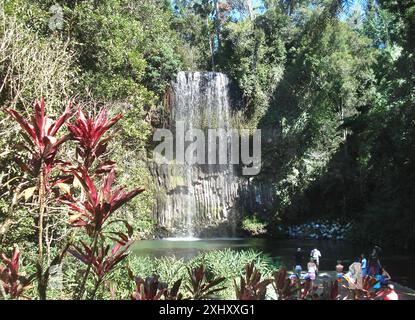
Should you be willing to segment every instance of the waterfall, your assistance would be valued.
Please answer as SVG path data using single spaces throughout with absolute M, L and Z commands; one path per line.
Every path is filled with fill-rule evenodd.
M 219 154 L 228 156 L 225 163 L 218 164 L 180 163 L 177 159 L 177 141 L 175 140 L 174 149 L 176 153 L 174 159 L 167 164 L 150 163 L 150 169 L 156 181 L 156 201 L 153 208 L 154 216 L 159 226 L 168 230 L 167 235 L 176 237 L 215 236 L 235 236 L 235 225 L 241 221 L 242 216 L 246 214 L 272 212 L 270 206 L 273 201 L 272 183 L 261 181 L 257 181 L 251 177 L 242 177 L 239 173 L 242 166 L 230 164 L 231 124 L 233 107 L 237 105 L 240 98 L 237 91 L 225 74 L 214 72 L 179 72 L 176 78 L 172 83 L 167 96 L 169 111 L 168 127 L 176 139 L 180 130 L 187 132 L 190 129 L 202 129 L 207 142 L 207 129 L 222 129 L 225 140 L 223 144 L 213 148 L 212 144 L 207 144 L 205 151 L 205 160 L 212 148 Z M 185 149 L 192 142 L 188 142 L 184 144 Z M 184 126 L 178 127 L 179 121 Z
M 159 195 L 160 200 L 157 206 L 157 219 L 160 224 L 176 231 L 176 235 L 185 236 L 193 236 L 202 228 L 227 222 L 232 214 L 237 193 L 238 185 L 233 166 L 229 161 L 225 164 L 174 164 L 162 165 L 157 168 L 157 174 L 160 178 L 161 185 L 165 190 L 165 195 Z M 225 153 L 230 157 L 230 138 L 229 133 L 231 117 L 231 107 L 229 91 L 229 80 L 225 74 L 213 72 L 179 72 L 176 79 L 171 86 L 171 108 L 170 119 L 171 129 L 177 134 L 175 124 L 179 121 L 183 121 L 185 131 L 192 129 L 203 129 L 207 142 L 207 128 L 223 129 L 226 135 L 226 144 L 218 145 L 217 155 Z M 211 150 L 207 146 L 205 158 Z

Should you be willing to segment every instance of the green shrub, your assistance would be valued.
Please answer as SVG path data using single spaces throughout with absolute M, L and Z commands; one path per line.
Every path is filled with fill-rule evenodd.
M 264 234 L 267 232 L 266 227 L 267 227 L 267 223 L 263 222 L 255 216 L 251 217 L 247 217 L 243 220 L 242 225 L 242 229 L 248 232 L 253 235 L 259 235 Z
M 122 268 L 117 271 L 109 278 L 108 282 L 116 283 L 117 288 L 116 299 L 128 299 L 134 288 L 134 283 L 128 278 L 128 269 L 130 269 L 133 275 L 143 277 L 150 276 L 154 274 L 158 275 L 160 280 L 165 282 L 170 286 L 179 279 L 183 279 L 181 291 L 186 298 L 189 293 L 184 290 L 186 284 L 190 284 L 186 266 L 192 268 L 203 264 L 206 269 L 206 276 L 208 281 L 220 277 L 227 278 L 223 284 L 227 288 L 217 295 L 222 299 L 235 299 L 235 292 L 233 280 L 237 278 L 243 274 L 245 265 L 254 260 L 256 268 L 262 273 L 264 277 L 270 277 L 273 269 L 277 268 L 269 257 L 257 251 L 252 250 L 240 251 L 225 249 L 226 250 L 213 251 L 201 253 L 190 260 L 179 259 L 174 256 L 167 256 L 159 258 L 144 256 L 130 256 Z M 109 289 L 99 298 L 110 298 Z

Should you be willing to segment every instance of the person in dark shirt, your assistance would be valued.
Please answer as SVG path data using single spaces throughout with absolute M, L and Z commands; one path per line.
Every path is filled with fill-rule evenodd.
M 379 246 L 375 245 L 370 255 L 369 266 L 369 268 L 375 269 L 370 272 L 375 274 L 377 274 L 376 275 L 381 273 L 381 271 L 382 265 L 380 261 L 381 257 L 382 250 Z
M 379 259 L 380 261 L 382 250 L 379 246 L 375 245 L 373 249 L 371 254 L 371 258 L 375 260 Z

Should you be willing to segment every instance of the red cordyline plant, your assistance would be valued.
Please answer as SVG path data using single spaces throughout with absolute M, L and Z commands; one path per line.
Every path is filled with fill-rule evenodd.
M 4 262 L 0 264 L 0 297 L 3 297 L 3 299 L 17 299 L 23 295 L 24 291 L 28 289 L 32 280 L 33 276 L 28 278 L 23 275 L 19 273 L 20 261 L 20 253 L 19 248 L 15 245 L 12 256 L 10 259 L 4 254 L 0 254 L 0 262 Z
M 96 291 L 107 273 L 113 270 L 117 264 L 126 257 L 132 231 L 128 226 L 129 236 L 117 232 L 118 239 L 109 237 L 118 243 L 112 250 L 105 243 L 105 236 L 102 231 L 103 226 L 113 212 L 144 190 L 143 188 L 136 188 L 129 192 L 125 192 L 120 188 L 112 189 L 115 178 L 115 161 L 102 161 L 101 156 L 106 152 L 109 137 L 105 138 L 104 134 L 123 116 L 120 114 L 108 120 L 106 108 L 102 109 L 95 118 L 86 118 L 82 110 L 78 108 L 75 124 L 66 124 L 70 133 L 58 138 L 56 136 L 59 130 L 67 121 L 71 115 L 71 103 L 69 103 L 63 115 L 54 121 L 46 117 L 44 99 L 34 102 L 34 114 L 29 122 L 17 112 L 11 109 L 6 110 L 20 125 L 24 129 L 22 133 L 27 143 L 24 147 L 30 152 L 30 160 L 26 163 L 19 161 L 22 171 L 35 175 L 38 179 L 37 186 L 38 190 L 39 212 L 38 232 L 39 246 L 37 270 L 39 298 L 45 299 L 49 273 L 48 268 L 43 275 L 43 220 L 46 208 L 47 191 L 52 186 L 77 180 L 81 184 L 83 193 L 78 201 L 70 193 L 70 187 L 65 189 L 66 193 L 60 200 L 71 209 L 70 222 L 72 226 L 84 228 L 89 236 L 93 239 L 90 246 L 84 243 L 80 246 L 71 246 L 69 242 L 62 251 L 53 261 L 60 262 L 67 250 L 79 258 L 88 265 L 82 281 L 75 292 L 74 297 L 81 298 L 85 290 L 86 281 L 91 268 L 96 277 L 96 286 L 91 296 L 94 297 Z M 70 139 L 77 142 L 78 146 L 76 150 L 82 161 L 78 166 L 56 160 L 56 156 L 62 144 Z M 58 163 L 68 166 L 63 172 L 72 175 L 51 183 L 49 176 L 51 172 Z M 101 186 L 96 186 L 92 178 L 107 174 L 102 180 Z M 98 163 L 93 170 L 94 161 Z
M 102 181 L 101 188 L 97 187 L 86 171 L 82 169 L 74 169 L 70 171 L 80 182 L 85 195 L 85 200 L 76 201 L 69 193 L 62 196 L 61 202 L 69 206 L 72 211 L 70 218 L 70 223 L 75 227 L 81 227 L 85 229 L 88 235 L 93 238 L 90 250 L 87 250 L 91 258 L 81 260 L 88 263 L 88 267 L 80 286 L 76 293 L 75 298 L 80 299 L 84 293 L 86 281 L 90 270 L 94 263 L 94 259 L 99 262 L 99 255 L 103 253 L 103 246 L 100 251 L 98 244 L 98 239 L 101 234 L 104 224 L 113 212 L 140 193 L 145 190 L 140 187 L 136 188 L 129 192 L 123 192 L 121 187 L 111 190 L 115 179 L 115 171 L 113 168 L 110 172 Z M 98 287 L 101 283 L 101 277 L 99 282 L 97 280 Z M 106 269 L 102 271 L 109 272 L 112 270 Z M 88 249 L 84 246 L 85 250 Z
M 204 265 L 200 265 L 191 269 L 192 268 L 187 268 L 190 279 L 190 285 L 185 285 L 186 289 L 190 292 L 192 299 L 196 300 L 200 300 L 216 298 L 215 294 L 227 288 L 225 287 L 218 287 L 218 285 L 225 281 L 225 277 L 220 277 L 207 281 L 206 276 L 206 270 Z
M 234 283 L 236 294 L 237 299 L 242 300 L 264 300 L 266 296 L 267 286 L 271 283 L 271 279 L 261 279 L 262 277 L 261 273 L 255 268 L 255 260 L 245 266 L 245 276 L 240 276 L 240 286 L 238 286 L 234 278 Z
M 81 185 L 85 195 L 85 200 L 76 201 L 70 194 L 62 195 L 61 202 L 69 206 L 73 213 L 70 214 L 70 223 L 75 227 L 84 227 L 91 236 L 96 232 L 100 232 L 105 222 L 113 212 L 140 193 L 145 190 L 140 187 L 136 188 L 128 192 L 123 192 L 123 188 L 119 187 L 114 190 L 112 188 L 115 178 L 115 169 L 113 168 L 102 181 L 101 188 L 98 188 L 88 174 L 85 169 L 73 169 L 69 171 L 77 178 Z
M 79 145 L 77 149 L 77 153 L 84 161 L 84 168 L 90 168 L 95 159 L 99 158 L 106 150 L 109 137 L 102 139 L 104 134 L 122 117 L 122 114 L 117 114 L 113 119 L 108 120 L 106 107 L 102 109 L 95 118 L 86 118 L 84 114 L 80 108 L 78 108 L 76 120 L 74 124 L 68 124 L 68 128 L 71 133 L 71 138 L 77 141 Z
M 293 279 L 288 278 L 288 274 L 285 267 L 281 267 L 280 269 L 273 273 L 273 279 L 272 284 L 279 301 L 280 300 L 291 300 L 299 298 L 301 295 L 301 281 L 297 275 Z
M 31 159 L 28 163 L 21 166 L 22 170 L 35 176 L 36 176 L 42 171 L 46 176 L 52 170 L 55 164 L 55 157 L 61 145 L 70 139 L 70 135 L 65 135 L 60 138 L 55 137 L 59 130 L 71 115 L 71 102 L 69 102 L 65 112 L 55 121 L 49 118 L 45 114 L 45 105 L 43 97 L 40 101 L 35 100 L 33 105 L 34 113 L 31 118 L 31 121 L 27 121 L 24 117 L 15 110 L 11 109 L 6 109 L 6 112 L 10 114 L 20 125 L 23 130 L 21 133 L 26 142 L 25 149 L 29 151 L 31 155 Z
M 336 280 L 330 282 L 324 281 L 323 284 L 323 290 L 319 290 L 318 286 L 314 286 L 311 280 L 309 279 L 302 281 L 298 275 L 293 274 L 288 277 L 288 273 L 285 266 L 274 272 L 272 283 L 278 300 L 339 300 L 340 297 L 339 292 L 338 281 Z
M 169 300 L 182 300 L 182 295 L 179 291 L 182 281 L 182 279 L 177 280 L 173 285 L 171 289 L 168 288 L 168 284 L 164 282 L 159 281 L 159 277 L 156 275 L 151 276 L 144 279 L 141 277 L 134 277 L 130 273 L 130 278 L 134 279 L 136 286 L 136 290 L 131 295 L 131 300 L 162 300 L 160 299 Z
M 132 243 L 132 229 L 129 228 L 128 236 L 121 233 L 116 234 L 120 237 L 117 239 L 113 238 L 116 242 L 115 246 L 105 245 L 103 241 L 99 246 L 98 245 L 95 249 L 81 240 L 81 246 L 73 246 L 73 249 L 69 249 L 69 252 L 85 264 L 90 265 L 95 278 L 95 282 L 94 289 L 90 295 L 90 299 L 93 299 L 98 289 L 105 279 L 105 278 L 110 272 L 114 271 L 118 264 L 127 257 L 129 248 Z
M 103 228 L 112 213 L 137 195 L 144 191 L 142 187 L 135 188 L 131 191 L 125 193 L 122 187 L 113 188 L 115 177 L 115 163 L 111 161 L 102 161 L 101 157 L 106 150 L 109 138 L 103 135 L 123 116 L 119 114 L 108 121 L 106 109 L 102 109 L 95 118 L 86 118 L 83 112 L 78 108 L 77 117 L 74 124 L 69 124 L 68 128 L 71 133 L 71 138 L 78 143 L 77 154 L 82 160 L 78 167 L 73 166 L 65 171 L 70 174 L 80 183 L 83 193 L 81 199 L 77 200 L 70 194 L 63 195 L 60 201 L 71 208 L 70 223 L 75 227 L 84 228 L 89 236 L 92 237 L 92 244 L 87 247 L 83 244 L 84 250 L 88 253 L 82 261 L 89 264 L 83 278 L 74 295 L 74 299 L 81 299 L 85 291 L 86 282 L 91 269 L 98 278 L 94 292 L 98 289 L 104 276 L 98 272 L 94 263 L 100 260 L 105 252 Z M 100 176 L 107 173 L 102 179 L 101 185 L 97 186 L 93 179 Z M 110 272 L 111 268 L 102 268 L 102 272 L 106 273 Z M 115 259 L 114 262 L 118 263 L 123 259 Z M 80 256 L 79 248 L 74 248 Z M 98 244 L 100 237 L 103 243 Z M 99 162 L 96 167 L 93 162 Z M 95 293 L 90 296 L 94 297 Z
M 131 296 L 132 300 L 160 300 L 163 296 L 167 289 L 167 283 L 160 282 L 158 279 L 158 276 L 154 275 L 151 277 L 147 277 L 144 279 L 141 277 L 137 277 L 134 279 L 136 284 L 136 288 L 135 292 L 133 292 Z
M 58 139 L 57 134 L 59 130 L 71 115 L 71 103 L 70 101 L 64 113 L 55 121 L 46 116 L 44 99 L 42 97 L 40 101 L 35 100 L 33 105 L 34 113 L 29 121 L 15 110 L 6 108 L 6 112 L 10 114 L 20 125 L 23 130 L 21 132 L 25 141 L 24 148 L 30 153 L 30 158 L 26 163 L 19 159 L 16 160 L 20 166 L 22 171 L 28 173 L 37 178 L 37 186 L 27 189 L 32 191 L 32 195 L 37 188 L 39 214 L 38 212 L 38 226 L 37 230 L 38 244 L 38 259 L 37 263 L 38 291 L 41 299 L 46 299 L 46 285 L 43 279 L 43 243 L 44 217 L 46 209 L 47 191 L 49 188 L 49 175 L 56 164 L 56 156 L 63 143 L 69 140 L 70 135 L 64 135 Z

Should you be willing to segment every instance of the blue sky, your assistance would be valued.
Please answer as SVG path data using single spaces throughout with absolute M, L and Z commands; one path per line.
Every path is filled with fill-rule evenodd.
M 360 7 L 362 9 L 366 6 L 367 0 L 351 0 L 350 3 L 349 9 L 351 9 L 351 12 Z M 263 13 L 265 8 L 263 7 L 264 0 L 252 0 L 253 6 L 257 13 Z M 341 19 L 345 18 L 349 15 L 346 13 L 342 13 L 340 16 Z M 232 17 L 236 19 L 240 17 L 238 13 L 233 13 Z
M 264 4 L 264 0 L 252 0 L 253 4 L 253 6 L 256 10 L 258 13 L 262 13 L 264 9 L 263 2 Z M 359 7 L 363 8 L 366 6 L 367 0 L 352 0 L 350 1 L 351 3 L 350 7 L 351 9 L 361 6 Z M 172 4 L 174 4 L 174 0 L 172 0 Z M 236 16 L 235 18 L 237 18 Z
M 367 0 L 351 0 L 351 7 L 360 6 L 365 6 L 367 2 Z M 253 0 L 253 4 L 254 8 L 259 8 L 263 7 L 263 0 Z

